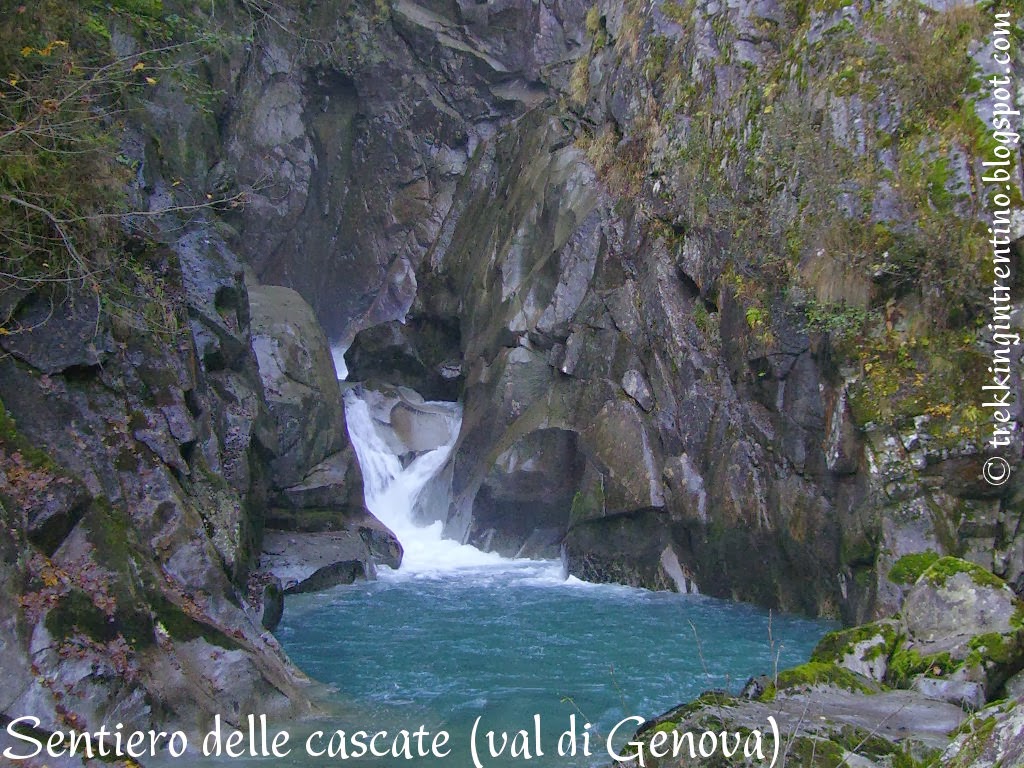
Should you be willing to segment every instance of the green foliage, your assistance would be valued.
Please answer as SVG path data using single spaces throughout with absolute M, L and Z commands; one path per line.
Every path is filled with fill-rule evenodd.
M 1010 669 L 1020 666 L 1023 649 L 1020 640 L 1020 632 L 1016 637 L 993 633 L 987 633 L 972 638 L 969 644 L 972 653 L 968 656 L 967 663 L 987 666 L 993 664 Z
M 569 90 L 569 95 L 573 102 L 579 105 L 585 104 L 589 98 L 590 82 L 589 72 L 590 56 L 582 56 L 575 64 L 570 75 Z
M 888 683 L 897 688 L 907 688 L 915 676 L 922 674 L 927 674 L 934 677 L 946 676 L 958 668 L 962 662 L 952 659 L 949 653 L 945 652 L 923 656 L 916 650 L 900 647 L 890 655 L 886 679 Z
M 750 329 L 756 331 L 763 329 L 766 325 L 770 317 L 769 313 L 763 307 L 753 306 L 747 308 L 745 312 L 745 319 Z
M 822 302 L 812 299 L 805 307 L 808 331 L 830 334 L 836 340 L 840 342 L 860 336 L 863 332 L 868 319 L 868 311 L 862 307 L 849 305 L 845 302 Z
M 845 750 L 833 741 L 826 738 L 814 738 L 806 736 L 799 736 L 789 741 L 787 745 L 787 765 L 802 768 L 841 768 L 846 764 Z
M 374 0 L 374 7 L 373 22 L 377 25 L 382 25 L 391 19 L 392 9 L 389 0 Z
M 571 526 L 602 515 L 604 511 L 605 502 L 603 484 L 595 483 L 588 489 L 582 489 L 576 492 L 572 501 L 569 520 Z
M 926 429 L 939 446 L 948 446 L 982 438 L 985 427 L 984 415 L 962 394 L 966 391 L 980 391 L 985 365 L 984 355 L 977 345 L 973 328 L 925 332 L 920 336 L 891 329 L 876 332 L 866 338 L 850 338 L 840 348 L 841 352 L 860 363 L 861 378 L 850 390 L 850 405 L 855 422 L 862 427 L 871 424 L 906 425 L 919 415 L 930 417 Z M 888 317 L 901 318 L 893 302 L 886 311 Z
M 608 35 L 603 18 L 600 13 L 599 7 L 595 4 L 588 12 L 585 19 L 585 27 L 588 34 L 592 39 L 592 52 L 596 52 L 602 49 L 607 45 L 608 39 Z
M 929 416 L 927 428 L 941 448 L 979 439 L 985 430 L 984 415 L 973 405 L 985 360 L 977 344 L 984 297 L 987 232 L 977 215 L 983 202 L 961 173 L 991 154 L 991 135 L 973 108 L 979 93 L 971 46 L 987 34 L 987 13 L 981 6 L 931 8 L 913 0 L 865 6 L 858 22 L 836 20 L 812 40 L 811 30 L 848 3 L 844 0 L 790 0 L 783 5 L 785 19 L 765 26 L 764 36 L 775 41 L 780 52 L 719 93 L 718 74 L 696 62 L 688 30 L 693 26 L 693 3 L 669 0 L 659 6 L 662 14 L 685 29 L 679 38 L 660 39 L 642 12 L 628 6 L 622 25 L 646 44 L 647 58 L 640 62 L 656 106 L 657 133 L 636 122 L 619 134 L 607 131 L 586 143 L 587 152 L 610 189 L 630 196 L 644 178 L 662 178 L 661 198 L 672 210 L 651 224 L 655 229 L 670 221 L 698 237 L 721 243 L 722 281 L 737 296 L 748 325 L 747 344 L 771 348 L 787 302 L 804 313 L 806 330 L 825 335 L 838 364 L 863 373 L 849 393 L 858 424 L 900 428 L 919 415 Z M 895 124 L 881 131 L 867 118 L 860 129 L 833 123 L 829 116 L 862 109 L 876 115 L 884 104 Z M 711 20 L 724 61 L 732 54 L 736 34 L 725 16 Z M 628 156 L 630 141 L 659 147 L 658 153 Z
M 4 407 L 3 402 L 0 400 L 0 452 L 4 452 L 9 455 L 19 454 L 31 469 L 40 469 L 53 473 L 59 470 L 50 456 L 36 446 L 22 434 L 14 420 Z M 11 480 L 9 470 L 5 465 L 4 470 L 7 475 L 8 484 Z
M 648 37 L 648 58 L 643 67 L 644 75 L 649 81 L 654 82 L 659 78 L 665 68 L 670 49 L 670 42 L 668 38 L 660 35 L 653 35 Z
M 16 297 L 3 303 L 7 314 L 0 317 L 0 334 L 23 330 L 14 314 L 20 297 L 36 290 L 57 302 L 69 293 L 92 295 L 106 314 L 118 316 L 131 327 L 173 334 L 179 326 L 176 298 L 161 270 L 153 267 L 145 217 L 123 218 L 132 208 L 127 191 L 138 164 L 118 152 L 120 121 L 144 97 L 168 79 L 198 103 L 210 94 L 179 60 L 186 49 L 190 56 L 208 49 L 211 38 L 200 29 L 199 21 L 168 13 L 160 0 L 66 3 L 55 0 L 43 0 L 20 7 L 0 20 L 0 159 L 0 230 L 5 246 L 0 265 L 0 295 Z M 113 49 L 111 28 L 134 35 L 143 52 L 120 59 Z

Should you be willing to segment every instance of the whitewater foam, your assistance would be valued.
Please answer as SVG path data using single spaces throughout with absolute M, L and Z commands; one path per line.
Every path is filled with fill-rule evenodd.
M 345 393 L 346 418 L 350 437 L 358 458 L 364 481 L 364 494 L 368 509 L 395 533 L 404 548 L 403 563 L 398 573 L 381 570 L 381 579 L 428 578 L 455 572 L 486 579 L 496 571 L 550 581 L 563 581 L 561 564 L 556 561 L 512 560 L 444 537 L 440 518 L 429 525 L 417 525 L 413 518 L 413 510 L 426 485 L 443 470 L 458 437 L 462 415 L 461 407 L 458 403 L 430 402 L 423 404 L 445 414 L 449 437 L 443 445 L 420 454 L 404 467 L 377 425 L 366 400 L 357 388 Z M 437 517 L 443 517 L 446 510 L 437 510 Z

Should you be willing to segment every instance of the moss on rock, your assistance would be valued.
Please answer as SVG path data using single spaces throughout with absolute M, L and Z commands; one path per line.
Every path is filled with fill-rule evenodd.
M 816 661 L 810 662 L 781 672 L 774 683 L 770 684 L 760 697 L 762 701 L 772 701 L 778 692 L 821 685 L 833 686 L 856 692 L 868 694 L 876 693 L 877 689 L 870 686 L 864 678 L 836 664 Z
M 873 658 L 883 653 L 888 656 L 895 648 L 898 640 L 898 632 L 891 622 L 875 622 L 869 624 L 827 633 L 817 645 L 811 655 L 811 662 L 828 663 L 839 663 L 848 655 L 855 652 L 857 645 L 879 637 L 879 642 L 870 646 L 867 650 Z
M 931 549 L 921 553 L 913 553 L 900 557 L 893 566 L 889 574 L 889 579 L 895 583 L 906 584 L 912 584 L 933 564 L 941 557 Z
M 959 573 L 964 573 L 969 575 L 976 585 L 1003 589 L 1007 586 L 1004 581 L 979 565 L 954 557 L 944 557 L 937 560 L 924 570 L 920 578 L 926 580 L 937 587 L 945 586 L 951 577 Z

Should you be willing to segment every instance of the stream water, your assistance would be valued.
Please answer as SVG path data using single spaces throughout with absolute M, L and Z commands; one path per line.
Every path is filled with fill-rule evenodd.
M 478 717 L 480 735 L 490 730 L 513 737 L 521 728 L 529 733 L 530 760 L 483 757 L 483 765 L 524 764 L 537 767 L 609 765 L 602 739 L 626 716 L 652 717 L 711 688 L 737 691 L 749 677 L 802 662 L 830 624 L 705 597 L 584 583 L 564 576 L 561 562 L 506 559 L 442 538 L 440 522 L 423 528 L 413 524 L 411 511 L 424 484 L 444 466 L 458 433 L 460 414 L 455 404 L 436 404 L 447 412 L 451 439 L 403 467 L 376 425 L 366 402 L 354 391 L 345 396 L 348 427 L 362 467 L 368 508 L 396 532 L 407 553 L 400 571 L 381 569 L 378 580 L 317 594 L 290 597 L 277 636 L 292 659 L 311 676 L 332 686 L 345 711 L 338 715 L 349 732 L 424 728 L 449 732 L 448 757 L 413 759 L 416 765 L 470 766 L 470 734 Z M 558 740 L 576 719 L 577 757 L 558 756 Z M 339 759 L 299 757 L 279 765 L 327 765 Z M 354 765 L 395 766 L 410 761 L 392 758 L 345 762 Z M 591 757 L 581 755 L 586 732 L 591 733 Z M 536 755 L 535 717 L 539 718 L 541 755 Z M 631 734 L 636 723 L 620 729 L 619 743 Z

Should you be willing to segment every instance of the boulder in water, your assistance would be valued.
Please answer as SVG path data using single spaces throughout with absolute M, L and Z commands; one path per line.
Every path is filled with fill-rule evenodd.
M 285 594 L 319 591 L 341 584 L 350 584 L 357 579 L 374 579 L 376 574 L 376 562 L 398 569 L 402 558 L 402 547 L 393 534 L 381 523 L 367 514 L 363 521 L 353 521 L 346 530 L 316 533 L 266 531 L 259 571 L 281 582 Z
M 322 591 L 335 586 L 352 584 L 358 579 L 367 579 L 366 562 L 358 560 L 345 560 L 343 561 L 335 562 L 318 569 L 305 579 L 285 590 L 285 594 L 292 594 Z
M 391 428 L 407 450 L 411 452 L 421 452 L 435 449 L 450 442 L 452 435 L 452 423 L 450 409 L 434 406 L 428 403 L 414 404 L 401 400 L 390 410 Z
M 271 415 L 275 424 L 271 466 L 273 486 L 283 488 L 300 483 L 309 470 L 345 446 L 345 429 L 340 390 L 328 343 L 310 307 L 295 291 L 281 286 L 261 285 L 249 288 L 253 336 L 253 346 Z

